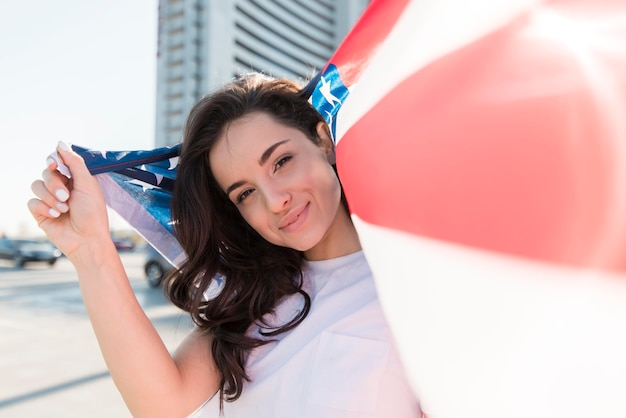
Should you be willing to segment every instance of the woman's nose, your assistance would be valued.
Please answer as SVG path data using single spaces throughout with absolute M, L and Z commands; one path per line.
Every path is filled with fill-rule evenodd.
M 291 194 L 283 188 L 274 186 L 267 186 L 265 192 L 265 196 L 268 207 L 270 211 L 278 213 L 282 211 L 288 207 L 291 198 Z

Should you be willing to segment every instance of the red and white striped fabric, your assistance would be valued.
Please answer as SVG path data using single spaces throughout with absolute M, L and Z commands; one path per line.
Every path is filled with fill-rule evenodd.
M 338 168 L 365 251 L 376 278 L 382 300 L 424 411 L 431 417 L 626 417 L 626 144 L 626 2 L 622 0 L 572 0 L 550 1 L 516 0 L 382 0 L 373 2 L 331 60 L 348 92 L 342 96 L 324 96 L 343 101 L 333 128 L 336 134 Z

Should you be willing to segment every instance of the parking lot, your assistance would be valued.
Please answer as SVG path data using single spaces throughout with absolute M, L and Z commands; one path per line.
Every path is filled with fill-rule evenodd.
M 27 265 L 24 269 L 15 268 L 11 262 L 0 262 L 0 392 L 0 417 L 44 417 L 48 418 L 93 417 L 130 417 L 107 371 L 82 303 L 76 276 L 69 262 L 62 257 L 52 269 L 46 263 Z M 144 257 L 142 250 L 121 254 L 137 298 L 170 349 L 175 347 L 192 327 L 186 315 L 166 301 L 161 288 L 151 288 L 147 284 L 142 267 Z

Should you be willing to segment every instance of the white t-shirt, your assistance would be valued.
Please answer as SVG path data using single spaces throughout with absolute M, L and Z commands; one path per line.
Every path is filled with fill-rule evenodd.
M 279 340 L 255 349 L 246 361 L 246 370 L 252 382 L 245 382 L 241 397 L 233 402 L 224 402 L 224 418 L 231 418 L 406 418 L 421 417 L 419 405 L 405 375 L 387 323 L 379 303 L 372 274 L 362 251 L 353 254 L 329 260 L 306 262 L 303 269 L 305 282 L 304 288 L 312 299 L 311 310 L 303 322 L 291 331 L 278 336 Z M 284 324 L 302 307 L 302 296 L 293 294 L 279 305 L 273 318 L 274 324 Z M 189 417 L 199 418 L 219 417 L 219 395 L 216 395 Z

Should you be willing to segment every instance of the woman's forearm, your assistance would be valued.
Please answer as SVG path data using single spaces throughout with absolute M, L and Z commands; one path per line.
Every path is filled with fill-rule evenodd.
M 186 390 L 188 385 L 184 371 L 179 369 L 179 364 L 172 357 L 155 328 L 141 307 L 128 280 L 124 267 L 112 242 L 107 241 L 90 246 L 85 246 L 72 255 L 71 259 L 77 270 L 83 299 L 103 355 L 114 381 L 133 415 L 137 417 L 184 416 L 201 403 L 206 395 L 198 394 Z

